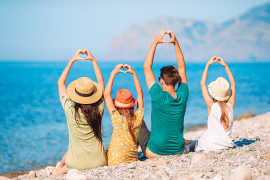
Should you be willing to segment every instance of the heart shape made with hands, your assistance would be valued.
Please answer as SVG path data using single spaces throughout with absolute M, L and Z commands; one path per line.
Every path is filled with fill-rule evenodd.
M 166 32 L 163 37 L 163 41 L 164 39 L 165 43 L 169 43 L 172 39 L 172 37 L 170 37 L 169 33 Z
M 79 57 L 84 59 L 84 60 L 88 57 L 86 53 L 81 53 L 80 52 Z
M 165 43 L 170 44 L 168 43 L 173 43 L 173 41 L 175 38 L 175 36 L 173 32 L 169 30 L 170 31 L 165 31 L 161 32 L 164 33 L 162 39 L 162 43 Z M 169 37 L 169 41 L 168 39 L 167 41 L 168 38 L 166 38 L 168 36 L 165 36 L 166 33 Z M 165 41 L 164 37 L 167 39 Z
M 90 54 L 88 55 L 86 50 L 83 50 L 79 52 L 78 57 L 84 59 L 82 60 L 86 60 L 86 58 L 88 58 Z
M 122 67 L 121 65 L 121 69 L 123 72 L 124 73 L 128 72 L 129 68 L 127 65 L 123 65 Z M 128 70 L 123 70 L 126 69 Z
M 222 61 L 221 58 L 216 58 L 218 57 L 214 58 L 213 57 L 213 61 L 220 62 Z

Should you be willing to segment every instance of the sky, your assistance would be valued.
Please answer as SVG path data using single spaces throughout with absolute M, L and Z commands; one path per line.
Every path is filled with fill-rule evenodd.
M 112 36 L 117 36 L 126 31 L 129 26 L 134 25 L 141 25 L 149 21 L 159 17 L 173 17 L 181 19 L 189 19 L 216 22 L 221 23 L 244 13 L 250 9 L 270 2 L 269 0 L 223 0 L 191 0 L 187 1 L 181 0 L 169 0 L 165 1 L 157 0 L 136 0 L 138 1 L 116 0 L 112 1 L 106 0 L 101 1 L 83 0 L 69 1 L 71 0 L 49 0 L 45 1 L 15 0 L 0 0 L 0 61 L 68 61 L 78 49 L 88 48 L 95 58 L 101 60 L 106 57 Z

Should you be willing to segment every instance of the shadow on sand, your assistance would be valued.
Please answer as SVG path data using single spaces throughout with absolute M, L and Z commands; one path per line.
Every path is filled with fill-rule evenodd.
M 260 140 L 259 138 L 248 139 L 244 138 L 240 138 L 238 141 L 234 141 L 234 145 L 235 144 L 239 147 L 243 147 L 245 145 L 249 145 L 257 141 L 261 141 Z

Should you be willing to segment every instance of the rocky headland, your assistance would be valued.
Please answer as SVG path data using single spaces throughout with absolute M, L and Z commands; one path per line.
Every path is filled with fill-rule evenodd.
M 203 62 L 216 54 L 230 62 L 244 62 L 248 61 L 252 62 L 257 61 L 269 61 L 270 51 L 269 52 L 270 44 L 270 3 L 251 9 L 237 17 L 221 23 L 196 20 L 189 20 L 170 17 L 161 17 L 147 21 L 143 24 L 130 26 L 126 31 L 118 36 L 113 36 L 110 45 L 108 53 L 106 57 L 107 60 L 124 60 L 137 61 L 144 60 L 152 42 L 160 30 L 172 30 L 175 34 L 178 40 L 186 60 L 199 62 Z M 158 60 L 162 61 L 167 60 L 175 60 L 175 52 L 173 45 L 159 44 L 155 53 L 155 61 Z M 169 36 L 165 35 L 165 40 L 169 40 Z

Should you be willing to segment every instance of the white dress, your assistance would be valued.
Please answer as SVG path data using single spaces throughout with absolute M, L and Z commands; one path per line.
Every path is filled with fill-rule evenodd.
M 237 146 L 232 142 L 231 138 L 231 134 L 233 126 L 233 119 L 234 121 L 233 112 L 233 108 L 231 104 L 227 103 L 228 107 L 230 108 L 230 112 L 228 113 L 228 117 L 230 121 L 230 125 L 225 131 L 220 121 L 220 118 L 222 113 L 221 109 L 218 104 L 219 103 L 214 103 L 212 106 L 210 114 L 208 117 L 208 128 L 206 131 L 196 143 L 195 147 L 195 151 L 216 151 L 224 149 L 228 149 Z

